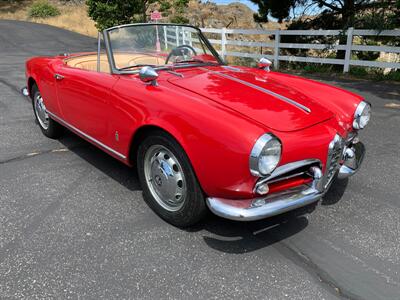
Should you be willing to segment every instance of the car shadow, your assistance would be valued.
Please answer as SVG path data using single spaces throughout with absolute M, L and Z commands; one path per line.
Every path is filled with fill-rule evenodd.
M 231 254 L 241 254 L 251 252 L 274 245 L 274 244 L 293 236 L 305 229 L 308 225 L 308 220 L 306 216 L 292 217 L 285 218 L 283 217 L 275 217 L 263 220 L 250 222 L 243 222 L 226 220 L 213 215 L 211 215 L 201 223 L 186 230 L 189 231 L 204 231 L 211 234 L 203 236 L 205 243 L 211 248 L 218 251 Z
M 100 171 L 128 189 L 134 191 L 142 190 L 137 175 L 136 168 L 132 168 L 122 163 L 78 136 L 67 130 L 66 129 L 63 137 L 59 139 L 59 142 L 64 145 L 67 149 L 80 157 Z
M 184 230 L 190 233 L 199 232 L 207 234 L 203 238 L 205 242 L 209 247 L 222 252 L 234 254 L 246 253 L 270 246 L 285 239 L 296 234 L 308 226 L 308 219 L 303 215 L 307 211 L 312 210 L 315 206 L 310 206 L 307 210 L 292 212 L 278 216 L 258 221 L 246 222 L 233 221 L 221 218 L 214 215 L 210 212 L 206 218 L 199 223 Z M 125 165 L 83 139 L 67 130 L 65 130 L 65 134 L 58 140 L 67 149 L 81 158 L 100 171 L 131 191 L 138 191 L 142 190 L 137 176 L 136 169 Z
M 336 179 L 333 183 L 330 188 L 327 192 L 323 197 L 321 203 L 321 205 L 326 205 L 326 206 L 335 204 L 340 201 L 343 196 L 349 182 L 349 181 L 348 177 L 344 179 Z

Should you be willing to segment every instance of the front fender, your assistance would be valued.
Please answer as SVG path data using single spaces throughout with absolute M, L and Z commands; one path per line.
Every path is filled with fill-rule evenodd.
M 55 59 L 46 57 L 36 57 L 31 59 L 26 62 L 26 77 L 28 89 L 29 94 L 34 81 L 38 87 L 45 102 L 45 104 L 49 111 L 54 113 L 59 114 L 59 110 L 56 87 L 56 83 L 54 77 L 53 63 L 57 63 Z
M 250 196 L 257 178 L 251 175 L 249 169 L 249 154 L 257 138 L 265 133 L 265 129 L 237 113 L 204 98 L 186 93 L 178 89 L 171 90 L 159 80 L 159 87 L 147 86 L 143 89 L 143 83 L 134 79 L 122 77 L 113 89 L 112 97 L 115 104 L 110 113 L 115 114 L 117 122 L 110 127 L 117 128 L 122 141 L 126 141 L 126 145 L 119 142 L 117 146 L 128 155 L 130 148 L 130 144 L 136 132 L 144 126 L 156 126 L 163 129 L 174 137 L 182 147 L 188 156 L 202 188 L 207 195 L 223 197 L 240 198 Z

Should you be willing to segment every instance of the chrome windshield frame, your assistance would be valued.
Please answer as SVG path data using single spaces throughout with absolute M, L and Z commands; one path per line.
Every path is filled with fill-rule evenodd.
M 116 67 L 111 43 L 109 33 L 113 30 L 122 28 L 126 27 L 149 26 L 172 26 L 187 27 L 192 28 L 198 31 L 199 38 L 206 46 L 217 60 L 219 65 L 226 65 L 226 63 L 222 60 L 220 56 L 199 28 L 191 25 L 187 25 L 170 23 L 136 23 L 134 24 L 128 24 L 111 27 L 106 29 L 102 32 L 107 54 L 108 59 L 112 75 L 113 74 L 135 74 L 139 73 L 139 69 L 135 70 L 122 70 Z M 173 66 L 169 65 L 161 65 L 153 68 L 156 70 L 162 70 L 174 68 L 174 69 L 190 67 L 205 66 L 212 64 L 204 61 L 204 64 L 189 64 Z M 99 37 L 100 40 L 100 34 Z

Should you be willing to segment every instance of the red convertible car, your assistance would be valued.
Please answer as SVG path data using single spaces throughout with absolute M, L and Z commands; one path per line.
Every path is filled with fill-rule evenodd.
M 35 57 L 26 62 L 27 95 L 32 99 L 34 113 L 41 130 L 49 138 L 58 138 L 65 127 L 129 166 L 136 166 L 146 202 L 160 217 L 177 226 L 188 226 L 200 220 L 208 210 L 222 217 L 235 220 L 258 220 L 316 204 L 337 177 L 344 178 L 357 173 L 366 149 L 357 137 L 357 132 L 366 126 L 370 117 L 370 104 L 357 95 L 325 84 L 289 75 L 269 71 L 270 61 L 261 58 L 258 68 L 227 66 L 197 27 L 170 24 L 135 24 L 112 27 L 99 34 L 97 51 L 90 53 L 65 54 L 52 57 Z

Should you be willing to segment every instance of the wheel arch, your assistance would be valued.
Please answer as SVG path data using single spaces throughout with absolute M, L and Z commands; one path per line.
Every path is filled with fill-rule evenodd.
M 128 157 L 128 161 L 129 165 L 134 166 L 136 165 L 136 161 L 139 147 L 140 143 L 148 136 L 157 131 L 161 131 L 167 134 L 172 138 L 178 143 L 185 153 L 191 166 L 195 176 L 204 194 L 205 194 L 202 184 L 198 177 L 189 153 L 187 150 L 186 144 L 182 136 L 179 131 L 173 128 L 167 126 L 163 126 L 159 124 L 145 124 L 138 128 L 133 134 L 129 147 Z
M 138 148 L 141 142 L 148 136 L 157 131 L 161 131 L 167 134 L 173 138 L 182 148 L 184 150 L 190 161 L 190 158 L 185 146 L 185 144 L 182 137 L 177 131 L 170 128 L 167 128 L 158 124 L 146 124 L 141 126 L 133 133 L 129 146 L 128 161 L 130 165 L 135 165 L 137 156 Z
M 33 85 L 37 84 L 36 80 L 31 76 L 28 79 L 28 90 L 30 98 L 32 99 L 33 96 L 31 92 L 32 90 Z

